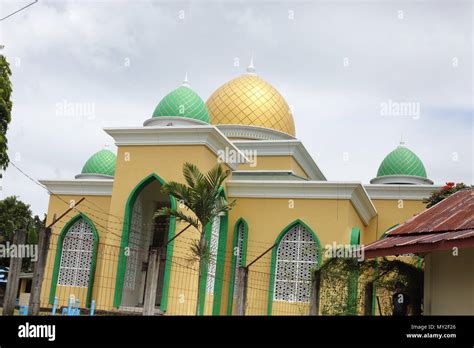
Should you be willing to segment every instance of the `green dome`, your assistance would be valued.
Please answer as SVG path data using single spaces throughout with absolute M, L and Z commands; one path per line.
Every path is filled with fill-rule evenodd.
M 205 122 L 210 123 L 207 107 L 201 98 L 187 85 L 182 85 L 164 97 L 155 109 L 152 116 L 154 117 L 169 116 L 176 116 L 189 118 Z
M 81 174 L 99 174 L 103 175 L 114 176 L 116 164 L 116 155 L 109 150 L 104 149 L 96 153 L 88 159 L 83 168 Z
M 380 166 L 377 173 L 377 177 L 398 175 L 413 176 L 427 178 L 426 170 L 422 162 L 417 155 L 407 148 L 403 146 L 398 146 L 395 150 L 388 154 L 383 161 Z

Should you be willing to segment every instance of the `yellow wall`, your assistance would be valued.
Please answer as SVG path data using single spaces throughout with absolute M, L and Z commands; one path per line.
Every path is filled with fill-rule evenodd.
M 428 254 L 425 258 L 424 301 L 424 309 L 426 315 L 472 315 L 474 312 L 474 248 L 458 249 L 458 255 L 454 256 L 452 251 L 435 252 Z
M 226 309 L 230 283 L 232 243 L 234 226 L 239 218 L 244 218 L 248 225 L 247 265 L 275 243 L 277 237 L 287 226 L 299 218 L 310 227 L 319 239 L 322 247 L 333 242 L 348 244 L 352 227 L 360 227 L 363 235 L 364 227 L 354 208 L 349 200 L 328 200 L 306 199 L 294 199 L 292 203 L 289 199 L 261 198 L 238 198 L 236 206 L 230 211 L 227 251 L 226 281 L 224 285 L 223 302 L 222 308 Z M 252 265 L 249 280 L 249 300 L 247 314 L 262 315 L 267 315 L 267 299 L 270 279 L 267 274 L 270 273 L 272 251 Z M 300 314 L 305 311 L 299 304 L 290 305 L 284 303 L 279 310 L 279 304 L 275 302 L 272 310 L 272 314 Z M 293 208 L 289 207 L 293 204 Z
M 234 227 L 238 218 L 244 218 L 249 226 L 247 257 L 247 264 L 253 260 L 271 246 L 283 229 L 295 220 L 300 219 L 312 229 L 323 247 L 334 242 L 348 244 L 352 228 L 357 227 L 361 229 L 361 243 L 366 244 L 378 239 L 389 227 L 403 222 L 425 209 L 422 201 L 373 200 L 379 214 L 365 227 L 350 200 L 312 199 L 238 198 L 237 203 L 229 215 L 225 268 L 221 314 L 226 314 L 231 275 L 231 261 Z M 99 234 L 100 242 L 92 298 L 96 300 L 98 309 L 114 310 L 113 305 L 120 243 L 124 221 L 126 203 L 132 191 L 144 178 L 154 173 L 166 181 L 184 181 L 182 170 L 184 162 L 193 162 L 203 173 L 217 164 L 217 156 L 206 147 L 201 145 L 177 146 L 119 146 L 112 196 L 86 196 L 86 200 L 77 208 L 93 221 Z M 171 276 L 168 297 L 168 314 L 194 314 L 197 290 L 197 280 L 196 263 L 189 263 L 191 245 L 198 237 L 197 231 L 189 229 L 174 241 Z M 250 283 L 258 284 L 249 290 L 248 314 L 266 314 L 271 256 L 270 252 L 251 267 Z M 243 164 L 238 169 L 257 170 L 271 169 L 284 170 L 293 170 L 295 174 L 306 177 L 304 172 L 291 156 L 259 156 L 256 168 Z M 49 254 L 42 296 L 42 306 L 48 303 L 55 253 L 53 249 Z M 307 311 L 306 305 L 274 303 L 273 314 L 301 314 Z M 55 213 L 58 217 L 69 206 L 57 197 L 51 196 L 48 210 L 48 224 Z M 60 296 L 60 305 L 66 305 L 68 296 L 72 294 L 85 301 L 85 289 L 71 289 L 58 286 L 57 292 Z M 54 230 L 53 242 L 63 227 L 78 211 L 73 211 L 59 221 Z M 212 312 L 212 296 L 206 295 L 206 315 Z M 72 200 L 78 201 L 82 196 L 62 195 L 62 199 L 68 202 Z M 180 232 L 187 224 L 179 223 L 175 233 Z
M 93 222 L 99 236 L 99 242 L 104 243 L 106 239 L 108 218 L 108 213 L 110 205 L 110 196 L 74 195 L 56 195 L 50 197 L 46 224 L 49 225 L 53 220 L 54 215 L 59 218 L 70 206 L 71 202 L 78 202 L 83 196 L 86 199 L 78 205 L 65 216 L 56 222 L 52 230 L 51 242 L 45 270 L 45 277 L 42 285 L 41 302 L 41 306 L 48 306 L 52 279 L 56 254 L 58 237 L 66 224 L 80 212 L 84 214 Z M 66 287 L 58 285 L 56 288 L 56 295 L 58 298 L 60 306 L 67 305 L 68 299 L 72 294 L 81 301 L 80 305 L 84 306 L 87 292 L 85 288 L 76 288 Z M 96 297 L 97 291 L 103 279 L 98 271 L 99 265 L 97 263 L 92 298 Z
M 425 210 L 426 204 L 419 200 L 397 200 L 374 200 L 372 201 L 378 212 L 378 216 L 371 222 L 375 224 L 377 238 L 380 238 L 386 230 L 397 224 L 401 224 L 415 215 Z
M 184 162 L 190 162 L 196 165 L 202 172 L 206 172 L 217 164 L 217 156 L 206 147 L 199 145 L 191 146 L 118 146 L 117 164 L 112 197 L 110 208 L 110 213 L 121 218 L 121 222 L 111 216 L 108 223 L 122 230 L 126 203 L 133 189 L 145 178 L 154 172 L 164 180 L 184 182 L 182 171 Z M 191 269 L 181 265 L 190 257 L 190 249 L 192 241 L 198 239 L 198 232 L 191 228 L 174 241 L 173 258 L 178 258 L 175 269 L 174 264 L 171 273 L 171 283 L 180 278 L 186 278 L 186 291 L 170 286 L 169 293 L 168 314 L 194 314 L 193 299 L 197 284 L 197 277 Z M 102 284 L 99 295 L 101 305 L 108 309 L 112 309 L 115 287 L 118 257 L 118 253 L 110 260 L 111 264 L 104 264 L 103 273 L 107 267 L 110 275 Z M 117 236 L 108 234 L 107 244 L 119 246 L 121 233 Z M 187 225 L 182 223 L 176 226 L 176 234 Z

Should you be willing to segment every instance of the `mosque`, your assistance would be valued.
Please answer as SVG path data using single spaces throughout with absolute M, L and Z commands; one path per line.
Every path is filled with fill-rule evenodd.
M 222 85 L 204 102 L 185 80 L 182 85 L 163 97 L 143 126 L 107 128 L 103 130 L 116 142 L 117 154 L 105 148 L 88 159 L 75 179 L 41 180 L 50 192 L 48 211 L 48 223 L 59 217 L 54 228 L 42 290 L 42 307 L 51 306 L 56 297 L 60 305 L 65 305 L 71 295 L 81 300 L 81 306 L 88 307 L 94 300 L 96 309 L 111 311 L 142 310 L 146 275 L 147 250 L 153 246 L 165 246 L 164 267 L 160 268 L 157 284 L 156 309 L 170 315 L 193 315 L 197 289 L 197 273 L 188 275 L 188 282 L 183 282 L 183 260 L 191 260 L 190 242 L 198 238 L 198 231 L 189 229 L 167 243 L 187 226 L 171 218 L 153 217 L 160 207 L 180 207 L 176 199 L 164 195 L 159 188 L 168 181 L 184 182 L 182 165 L 189 161 L 205 172 L 219 163 L 231 172 L 221 193 L 236 203 L 232 210 L 216 219 L 207 235 L 212 255 L 201 284 L 206 293 L 200 304 L 205 315 L 229 315 L 235 312 L 234 291 L 236 267 L 247 265 L 262 255 L 250 268 L 268 276 L 260 278 L 258 290 L 248 292 L 249 314 L 280 315 L 288 303 L 306 306 L 310 300 L 309 271 L 322 262 L 321 248 L 334 243 L 349 245 L 367 244 L 381 238 L 386 231 L 425 209 L 424 199 L 438 188 L 428 177 L 424 165 L 417 155 L 402 144 L 386 155 L 370 183 L 332 181 L 326 177 L 296 134 L 294 119 L 288 104 L 276 88 L 258 76 L 252 63 L 244 74 Z M 78 203 L 82 198 L 86 198 L 65 216 L 60 216 L 68 207 Z

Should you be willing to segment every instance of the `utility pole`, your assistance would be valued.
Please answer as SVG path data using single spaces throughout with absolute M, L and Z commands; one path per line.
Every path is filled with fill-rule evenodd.
M 246 309 L 247 290 L 248 274 L 248 267 L 238 267 L 237 270 L 236 294 L 236 299 L 237 315 L 244 316 Z
M 50 242 L 51 232 L 51 228 L 42 228 L 39 234 L 38 243 L 38 254 L 36 263 L 34 269 L 30 296 L 28 308 L 28 315 L 38 315 L 40 308 L 40 300 L 42 283 L 47 257 Z
M 16 248 L 17 254 L 16 256 L 10 258 L 10 263 L 5 294 L 3 308 L 3 316 L 10 316 L 14 314 L 15 305 L 19 282 L 19 278 L 21 270 L 22 262 L 22 258 L 19 250 L 24 249 L 21 247 L 25 244 L 26 236 L 26 229 L 20 229 L 15 232 L 13 239 L 13 248 Z
M 161 258 L 162 248 L 154 248 L 156 247 L 150 249 L 145 288 L 144 304 L 143 309 L 143 315 L 146 316 L 155 315 L 155 306 L 157 289 L 158 277 L 160 269 Z

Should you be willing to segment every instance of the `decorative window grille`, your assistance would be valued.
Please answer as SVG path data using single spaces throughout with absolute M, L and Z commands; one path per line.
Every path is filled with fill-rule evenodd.
M 129 247 L 129 253 L 127 257 L 126 268 L 124 283 L 124 288 L 133 290 L 135 289 L 136 279 L 138 267 L 138 261 L 139 255 L 138 251 L 142 245 L 142 230 L 143 226 L 142 219 L 142 206 L 141 201 L 138 197 L 133 205 L 128 247 Z
M 245 226 L 243 222 L 240 222 L 238 229 L 237 244 L 235 248 L 234 253 L 238 253 L 236 255 L 236 260 L 234 272 L 234 284 L 237 284 L 237 275 L 238 277 L 237 271 L 238 267 L 243 266 L 242 262 L 243 258 L 243 250 Z M 236 297 L 236 291 L 237 289 L 234 285 L 234 297 Z
M 59 272 L 58 283 L 59 285 L 79 287 L 88 287 L 90 278 L 93 252 L 94 250 L 94 237 L 92 228 L 83 218 L 79 218 L 68 230 L 63 240 Z
M 277 255 L 274 290 L 274 300 L 278 301 L 299 302 L 309 302 L 310 298 L 311 270 L 315 268 L 317 264 L 318 248 L 310 232 L 301 224 L 297 224 L 284 235 L 279 244 L 277 251 Z
M 216 269 L 216 261 L 218 250 L 218 246 L 220 226 L 220 217 L 216 216 L 214 219 L 212 226 L 210 242 L 210 258 L 208 266 L 208 271 L 206 285 L 206 293 L 214 293 L 214 288 Z

